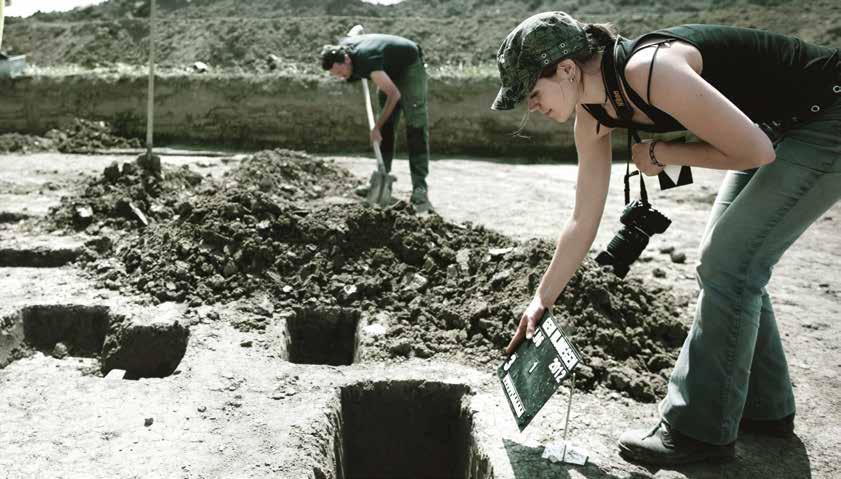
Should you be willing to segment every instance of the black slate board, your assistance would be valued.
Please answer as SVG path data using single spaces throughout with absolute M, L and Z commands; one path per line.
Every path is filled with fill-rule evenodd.
M 497 374 L 513 415 L 520 431 L 525 429 L 552 396 L 563 381 L 570 376 L 572 371 L 581 361 L 580 353 L 561 329 L 556 319 L 547 311 L 541 320 L 532 339 L 523 341 L 510 357 L 498 367 Z

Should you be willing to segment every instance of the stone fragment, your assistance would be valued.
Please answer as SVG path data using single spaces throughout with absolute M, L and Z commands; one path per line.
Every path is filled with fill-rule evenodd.
M 74 209 L 73 218 L 74 227 L 80 230 L 85 228 L 91 224 L 93 220 L 94 216 L 93 209 L 89 206 L 79 206 Z
M 66 345 L 61 342 L 57 342 L 51 352 L 52 357 L 59 359 L 62 359 L 68 356 L 68 349 Z
M 118 163 L 115 161 L 105 168 L 103 172 L 103 175 L 106 180 L 111 183 L 115 183 L 120 177 L 120 169 Z

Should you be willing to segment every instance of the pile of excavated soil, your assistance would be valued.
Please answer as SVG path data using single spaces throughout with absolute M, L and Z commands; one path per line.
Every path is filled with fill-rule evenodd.
M 124 138 L 116 134 L 107 123 L 100 121 L 93 121 L 82 119 L 75 119 L 71 124 L 59 129 L 54 129 L 47 132 L 44 137 L 11 133 L 0 135 L 0 153 L 31 153 L 51 151 L 58 151 L 64 153 L 76 153 L 85 154 L 111 148 L 138 148 L 142 145 L 139 140 Z
M 347 201 L 327 201 L 328 197 L 347 196 L 357 180 L 335 165 L 300 153 L 279 150 L 262 152 L 244 160 L 217 185 L 206 179 L 200 187 L 175 193 L 175 188 L 165 189 L 153 202 L 171 210 L 171 214 L 154 216 L 147 228 L 133 228 L 116 242 L 112 254 L 90 257 L 87 264 L 107 287 L 145 293 L 155 301 L 183 301 L 195 306 L 251 299 L 259 305 L 257 318 L 236 325 L 242 329 L 262 330 L 275 318 L 313 318 L 348 315 L 365 318 L 365 325 L 384 325 L 384 332 L 362 345 L 362 360 L 398 360 L 409 357 L 450 359 L 483 367 L 496 367 L 525 305 L 550 260 L 553 246 L 543 241 L 517 242 L 479 226 L 451 224 L 436 216 L 417 217 L 404 201 L 382 210 Z M 647 402 L 664 393 L 668 370 L 686 333 L 678 318 L 679 311 L 669 292 L 648 290 L 635 280 L 623 281 L 589 261 L 582 266 L 558 300 L 555 310 L 585 358 L 580 374 L 585 389 L 599 383 Z M 91 188 L 115 187 L 130 191 L 137 179 L 115 183 L 102 177 Z
M 34 135 L 30 135 L 15 133 L 0 134 L 0 153 L 34 153 L 55 150 L 55 146 L 52 140 Z
M 177 168 L 162 166 L 158 157 L 148 160 L 144 153 L 135 160 L 121 164 L 114 162 L 104 169 L 101 175 L 86 180 L 80 185 L 78 194 L 62 198 L 60 205 L 52 209 L 49 215 L 50 228 L 83 230 L 93 235 L 103 230 L 128 230 L 151 225 L 155 228 L 170 220 L 191 214 L 200 215 L 204 208 L 215 208 L 227 203 L 223 198 L 230 192 L 254 190 L 268 192 L 285 201 L 314 199 L 348 190 L 358 182 L 349 172 L 330 167 L 327 162 L 296 151 L 278 149 L 258 153 L 243 160 L 222 184 L 209 181 L 185 165 Z M 202 198 L 205 202 L 195 211 L 192 197 Z
M 146 225 L 151 221 L 165 220 L 172 217 L 180 198 L 191 195 L 203 180 L 202 176 L 185 166 L 180 168 L 161 168 L 160 159 L 156 157 L 149 161 L 144 153 L 133 162 L 126 162 L 121 165 L 115 162 L 105 168 L 102 175 L 88 180 L 80 186 L 78 194 L 62 198 L 59 206 L 52 208 L 48 216 L 51 228 L 83 230 L 91 234 L 96 234 L 103 228 L 128 230 Z
M 117 135 L 110 125 L 102 121 L 92 121 L 84 119 L 75 119 L 71 124 L 60 129 L 49 130 L 46 134 L 46 138 L 53 141 L 57 150 L 63 153 L 78 153 L 85 154 L 95 152 L 99 150 L 115 148 L 141 148 L 140 140 L 134 138 L 128 139 Z

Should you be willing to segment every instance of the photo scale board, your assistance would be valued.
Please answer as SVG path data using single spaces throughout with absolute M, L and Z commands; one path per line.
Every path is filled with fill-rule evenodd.
M 514 417 L 520 431 L 524 430 L 581 360 L 579 352 L 561 329 L 556 319 L 547 311 L 541 320 L 531 340 L 523 341 L 517 349 L 497 370 L 497 375 Z

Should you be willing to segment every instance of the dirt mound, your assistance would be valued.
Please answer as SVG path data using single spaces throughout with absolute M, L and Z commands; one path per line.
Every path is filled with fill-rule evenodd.
M 117 135 L 109 124 L 102 121 L 94 121 L 83 119 L 74 119 L 71 124 L 63 128 L 50 130 L 45 135 L 47 139 L 52 141 L 58 151 L 65 153 L 78 153 L 85 154 L 111 148 L 138 148 L 142 146 L 138 139 L 128 139 Z
M 23 153 L 32 153 L 50 151 L 57 151 L 65 153 L 93 153 L 100 150 L 112 148 L 138 148 L 142 145 L 139 140 L 124 138 L 115 133 L 113 129 L 106 122 L 81 119 L 74 119 L 72 123 L 64 127 L 48 131 L 44 137 L 12 133 L 0 135 L 0 153 L 18 152 Z
M 87 263 L 107 287 L 147 293 L 155 302 L 182 301 L 195 306 L 250 299 L 258 318 L 236 325 L 242 329 L 263 329 L 275 318 L 318 318 L 322 309 L 341 310 L 365 319 L 364 324 L 384 331 L 361 350 L 364 360 L 397 360 L 408 357 L 445 358 L 486 367 L 495 366 L 520 314 L 551 257 L 553 245 L 542 241 L 519 243 L 479 226 L 450 224 L 437 216 L 418 217 L 404 201 L 386 209 L 372 209 L 348 200 L 324 201 L 325 197 L 348 196 L 356 181 L 344 170 L 301 153 L 277 150 L 255 154 L 229 173 L 219 185 L 207 180 L 199 188 L 166 186 L 173 178 L 166 172 L 156 195 L 142 188 L 150 179 L 130 174 L 101 179 L 90 186 L 94 198 L 103 191 L 115 192 L 110 199 L 141 190 L 148 196 L 132 197 L 153 219 L 147 228 L 135 229 L 116 242 L 114 256 L 90 257 Z M 562 319 L 585 357 L 582 386 L 590 388 L 599 382 L 641 400 L 652 400 L 664 392 L 668 370 L 685 335 L 673 297 L 664 291 L 648 291 L 640 282 L 620 280 L 587 261 L 558 300 L 555 314 Z M 129 226 L 130 221 L 106 207 L 100 209 L 115 227 Z
M 34 153 L 55 150 L 55 145 L 52 140 L 42 137 L 34 135 L 28 135 L 16 133 L 9 133 L 0 135 L 0 153 Z
M 712 8 L 741 7 L 752 5 L 772 7 L 794 2 L 787 0 L 669 0 L 642 1 L 638 0 L 596 0 L 583 5 L 576 0 L 406 0 L 391 5 L 378 5 L 360 0 L 334 0 L 315 2 L 296 0 L 252 0 L 248 2 L 233 0 L 159 0 L 156 11 L 161 17 L 194 18 L 222 17 L 233 18 L 253 17 L 264 18 L 287 17 L 340 16 L 382 17 L 388 18 L 419 17 L 429 18 L 452 17 L 502 16 L 523 17 L 540 11 L 561 10 L 572 13 L 581 12 L 588 14 L 610 14 L 622 9 L 633 9 L 635 13 L 647 12 L 660 14 L 670 11 L 698 11 Z M 75 9 L 67 12 L 45 13 L 36 13 L 33 18 L 43 22 L 100 20 L 107 19 L 144 18 L 149 16 L 149 3 L 132 0 L 111 0 L 98 5 Z
M 815 0 L 804 9 L 799 2 L 763 0 L 710 0 L 641 2 L 636 0 L 585 2 L 571 0 L 560 2 L 503 0 L 491 2 L 477 0 L 443 1 L 409 0 L 393 6 L 372 5 L 356 0 L 321 2 L 303 2 L 299 0 L 239 2 L 233 0 L 193 1 L 174 0 L 162 3 L 158 34 L 157 61 L 164 68 L 188 68 L 198 60 L 208 64 L 212 72 L 219 70 L 256 73 L 280 70 L 321 74 L 316 57 L 319 47 L 345 34 L 351 26 L 361 22 L 369 32 L 393 33 L 413 39 L 423 46 L 427 62 L 432 66 L 492 65 L 501 39 L 526 16 L 545 10 L 565 10 L 584 21 L 597 22 L 614 21 L 624 36 L 632 37 L 644 32 L 685 23 L 711 23 L 763 28 L 826 45 L 836 45 L 841 37 L 841 30 L 826 18 L 837 18 L 841 10 L 836 0 Z M 10 22 L 4 39 L 9 48 L 26 53 L 30 63 L 42 66 L 76 64 L 88 67 L 120 64 L 143 65 L 148 59 L 148 22 L 144 17 L 148 3 L 120 0 L 62 14 L 43 14 Z
M 278 196 L 286 200 L 300 200 L 321 198 L 327 196 L 340 196 L 348 192 L 359 181 L 346 170 L 337 168 L 330 162 L 318 159 L 300 151 L 280 149 L 262 151 L 246 158 L 231 172 L 226 175 L 227 183 L 225 188 L 238 188 L 255 189 Z
M 49 229 L 67 229 L 84 230 L 95 235 L 101 228 L 111 228 L 119 230 L 128 230 L 146 225 L 149 221 L 162 220 L 172 217 L 180 197 L 192 195 L 192 190 L 202 182 L 202 177 L 185 166 L 180 168 L 161 168 L 159 157 L 147 161 L 145 153 L 132 162 L 126 162 L 121 165 L 115 162 L 105 168 L 101 176 L 87 180 L 79 188 L 80 192 L 76 195 L 62 198 L 59 206 L 52 208 L 47 217 Z

